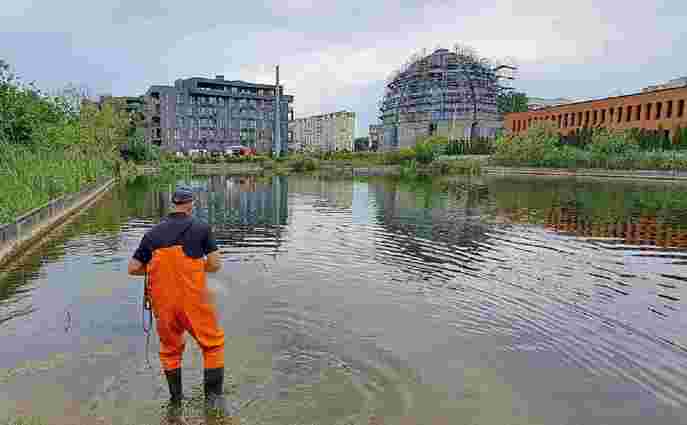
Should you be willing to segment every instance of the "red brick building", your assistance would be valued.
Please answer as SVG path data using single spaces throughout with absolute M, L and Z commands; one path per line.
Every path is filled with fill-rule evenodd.
M 680 87 L 635 94 L 581 102 L 540 109 L 534 111 L 506 114 L 504 126 L 511 134 L 517 134 L 527 130 L 533 124 L 544 121 L 553 123 L 558 129 L 560 134 L 567 136 L 575 133 L 578 129 L 585 128 L 630 129 L 663 130 L 669 137 L 673 137 L 677 128 L 687 128 L 687 87 Z

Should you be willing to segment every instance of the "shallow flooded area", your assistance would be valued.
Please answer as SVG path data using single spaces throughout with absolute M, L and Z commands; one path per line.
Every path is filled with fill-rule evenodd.
M 200 195 L 195 214 L 212 224 L 223 258 L 223 269 L 209 279 L 227 336 L 227 397 L 240 407 L 242 424 L 648 424 L 687 423 L 687 315 L 681 300 L 687 296 L 687 186 L 677 184 L 510 177 L 457 178 L 450 181 L 403 181 L 381 178 L 345 180 L 314 177 L 198 176 L 190 182 Z M 169 196 L 174 183 L 149 176 L 116 186 L 98 204 L 55 232 L 52 238 L 0 271 L 0 419 L 31 415 L 49 423 L 159 423 L 168 394 L 157 356 L 157 335 L 153 334 L 147 351 L 142 319 L 142 279 L 126 276 L 126 264 L 144 233 L 170 209 Z M 202 400 L 202 356 L 189 337 L 184 360 L 184 385 L 191 417 Z

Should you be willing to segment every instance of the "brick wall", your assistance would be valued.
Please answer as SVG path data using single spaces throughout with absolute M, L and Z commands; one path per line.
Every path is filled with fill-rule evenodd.
M 658 130 L 659 128 L 667 132 L 669 136 L 673 137 L 678 127 L 687 127 L 687 87 L 676 88 L 650 92 L 558 106 L 527 112 L 507 114 L 505 118 L 505 128 L 511 134 L 517 134 L 527 130 L 530 126 L 540 121 L 551 122 L 557 127 L 560 134 L 565 135 L 573 134 L 581 128 L 636 129 Z

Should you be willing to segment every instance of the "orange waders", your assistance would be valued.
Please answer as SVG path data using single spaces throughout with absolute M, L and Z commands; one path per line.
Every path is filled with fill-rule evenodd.
M 202 349 L 205 369 L 224 368 L 224 333 L 218 322 L 216 310 L 209 297 L 206 281 L 205 259 L 201 258 L 196 259 L 186 256 L 181 245 L 169 247 L 156 249 L 148 266 L 152 307 L 156 318 L 157 328 L 160 339 L 160 360 L 164 370 L 169 371 L 180 368 L 183 352 L 185 347 L 184 332 L 188 331 Z

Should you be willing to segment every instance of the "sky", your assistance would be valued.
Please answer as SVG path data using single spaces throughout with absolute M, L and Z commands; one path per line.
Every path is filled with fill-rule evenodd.
M 431 0 L 348 1 L 305 0 L 199 1 L 163 0 L 7 0 L 0 8 L 0 58 L 10 63 L 19 75 L 47 90 L 55 90 L 70 83 L 89 87 L 91 94 L 142 95 L 151 84 L 172 84 L 176 78 L 222 75 L 251 82 L 274 83 L 274 66 L 278 63 L 285 92 L 295 97 L 293 106 L 297 117 L 344 110 L 357 112 L 356 136 L 367 136 L 368 125 L 376 123 L 386 78 L 414 53 L 461 44 L 470 46 L 483 56 L 494 59 L 510 58 L 519 66 L 513 86 L 533 97 L 582 99 L 635 92 L 645 86 L 687 74 L 687 0 L 646 1 L 612 0 L 482 0 L 478 2 Z

